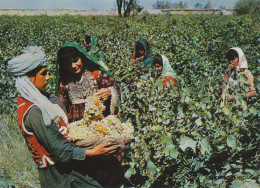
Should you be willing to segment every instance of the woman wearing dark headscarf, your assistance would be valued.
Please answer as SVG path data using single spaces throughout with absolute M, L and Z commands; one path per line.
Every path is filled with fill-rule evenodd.
M 8 62 L 8 68 L 11 73 L 16 79 L 16 86 L 18 94 L 17 101 L 17 114 L 20 130 L 24 137 L 34 160 L 38 167 L 40 185 L 44 188 L 56 187 L 59 188 L 84 187 L 101 187 L 100 184 L 86 173 L 81 171 L 75 164 L 82 164 L 86 158 L 91 157 L 104 156 L 104 155 L 112 152 L 116 152 L 118 148 L 110 145 L 109 143 L 104 143 L 97 146 L 92 149 L 86 149 L 77 147 L 66 139 L 68 131 L 67 130 L 67 123 L 68 121 L 64 107 L 57 97 L 51 95 L 46 92 L 46 86 L 50 77 L 47 70 L 47 63 L 45 54 L 41 47 L 31 46 L 23 50 L 24 53 L 14 58 Z
M 104 114 L 106 116 L 110 114 L 116 114 L 118 111 L 117 105 L 118 106 L 120 91 L 119 87 L 112 76 L 110 72 L 104 68 L 98 63 L 96 59 L 91 56 L 77 44 L 72 42 L 69 42 L 64 44 L 58 52 L 57 65 L 56 93 L 63 103 L 67 110 L 68 114 L 69 122 L 73 122 L 82 119 L 84 114 L 85 104 L 87 98 L 95 93 L 98 97 L 103 99 L 106 107 Z
M 143 69 L 147 69 L 151 68 L 153 72 L 154 71 L 153 56 L 152 52 L 151 52 L 149 43 L 145 39 L 141 39 L 137 41 L 135 47 L 135 51 L 136 51 L 134 55 L 132 56 L 130 60 L 134 60 L 134 63 L 141 67 Z
M 97 60 L 101 66 L 105 68 L 107 70 L 109 70 L 107 65 L 106 64 L 106 60 L 105 60 L 103 52 L 100 50 L 99 45 L 95 37 L 91 35 L 87 35 L 86 34 L 85 39 L 86 50 L 88 54 L 96 59 L 97 59 Z

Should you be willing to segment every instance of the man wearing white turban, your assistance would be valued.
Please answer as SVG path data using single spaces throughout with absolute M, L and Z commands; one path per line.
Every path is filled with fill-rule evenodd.
M 228 103 L 226 102 L 231 100 L 235 101 L 237 92 L 236 94 L 234 87 L 238 86 L 243 90 L 242 95 L 244 99 L 255 96 L 256 95 L 256 91 L 254 87 L 254 78 L 250 70 L 248 70 L 248 63 L 245 55 L 241 49 L 237 47 L 236 47 L 229 49 L 226 54 L 226 58 L 230 63 L 228 66 L 228 73 L 223 77 L 226 79 L 227 83 L 223 88 L 223 90 L 221 106 L 224 106 Z M 248 107 L 247 106 L 244 100 L 242 100 L 241 103 L 244 108 Z
M 50 77 L 47 71 L 47 63 L 45 54 L 41 47 L 33 46 L 23 49 L 23 54 L 16 57 L 8 62 L 8 68 L 11 73 L 16 79 L 16 87 L 18 92 L 17 105 L 18 123 L 34 160 L 38 167 L 41 187 L 97 187 L 101 187 L 99 183 L 87 175 L 87 173 L 79 170 L 80 163 L 83 162 L 86 156 L 96 156 L 113 153 L 119 148 L 108 143 L 103 143 L 91 149 L 86 150 L 86 149 L 77 147 L 66 139 L 67 133 L 67 124 L 68 120 L 64 107 L 57 97 L 50 95 L 46 92 L 46 86 Z

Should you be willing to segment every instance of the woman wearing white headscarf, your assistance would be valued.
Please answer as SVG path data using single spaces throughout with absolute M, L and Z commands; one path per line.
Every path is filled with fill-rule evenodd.
M 248 70 L 248 63 L 245 55 L 241 49 L 237 47 L 233 48 L 229 49 L 226 54 L 226 58 L 230 63 L 227 70 L 229 72 L 223 76 L 226 79 L 227 83 L 223 88 L 223 90 L 221 106 L 224 106 L 228 103 L 226 102 L 231 100 L 235 101 L 235 95 L 240 91 L 244 99 L 255 96 L 256 95 L 256 91 L 254 87 L 254 78 L 250 70 Z M 242 100 L 242 106 L 246 108 L 246 104 L 244 100 Z M 234 89 L 238 87 L 239 85 L 239 89 Z
M 163 82 L 163 86 L 165 86 L 169 85 L 173 87 L 177 85 L 176 78 L 176 74 L 172 67 L 171 66 L 167 57 L 163 55 L 157 55 L 159 54 L 155 55 L 153 63 L 154 63 L 156 74 L 157 72 L 157 77 L 159 77 L 161 78 Z
M 87 150 L 82 148 L 77 147 L 66 140 L 67 132 L 67 125 L 68 119 L 63 106 L 57 97 L 50 95 L 46 92 L 46 86 L 50 77 L 47 71 L 47 63 L 45 54 L 41 47 L 33 46 L 23 49 L 23 54 L 16 57 L 8 62 L 8 68 L 11 73 L 16 79 L 16 87 L 18 92 L 17 105 L 18 123 L 20 127 L 20 130 L 26 140 L 29 149 L 35 162 L 38 166 L 40 183 L 42 187 L 101 187 L 100 184 L 78 168 L 87 156 L 97 156 L 114 153 L 118 148 L 107 143 L 101 144 L 92 149 Z

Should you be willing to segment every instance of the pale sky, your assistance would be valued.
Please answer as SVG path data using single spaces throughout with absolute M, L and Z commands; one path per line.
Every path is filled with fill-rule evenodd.
M 99 10 L 111 10 L 116 9 L 116 0 L 0 0 L 0 9 L 62 9 L 85 10 L 90 10 L 94 9 Z M 194 5 L 199 2 L 201 4 L 206 5 L 208 1 L 210 1 L 213 8 L 219 8 L 220 6 L 224 6 L 224 7 L 229 9 L 233 9 L 235 5 L 238 0 L 182 0 L 183 3 L 187 3 L 188 4 L 188 8 L 194 8 Z M 139 4 L 145 8 L 143 9 L 152 9 L 152 5 L 156 3 L 158 1 L 156 0 L 138 0 Z M 179 3 L 181 1 L 179 0 L 165 0 L 166 3 L 166 1 L 175 3 Z

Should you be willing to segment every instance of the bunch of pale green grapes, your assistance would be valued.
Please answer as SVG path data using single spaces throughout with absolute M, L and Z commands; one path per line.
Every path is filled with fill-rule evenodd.
M 110 115 L 104 118 L 102 114 L 102 113 L 105 109 L 105 107 L 101 101 L 95 96 L 90 96 L 86 101 L 84 113 L 84 118 L 79 121 L 74 122 L 69 124 L 68 127 L 69 132 L 68 137 L 68 139 L 73 141 L 96 138 L 101 138 L 99 137 L 108 138 L 112 137 L 115 138 L 132 138 L 133 136 L 134 128 L 132 124 L 130 123 L 121 123 L 121 121 L 114 115 Z

